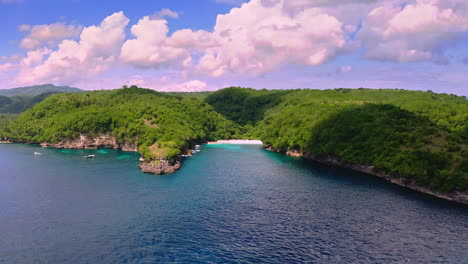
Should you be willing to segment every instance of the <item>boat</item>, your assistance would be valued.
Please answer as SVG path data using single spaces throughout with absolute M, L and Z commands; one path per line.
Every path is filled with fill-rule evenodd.
M 34 152 L 34 155 L 37 156 L 43 156 L 43 154 L 38 152 Z
M 95 158 L 95 155 L 85 155 L 87 156 L 83 156 L 86 158 Z
M 190 157 L 190 155 L 182 155 L 180 156 L 185 158 L 187 157 Z

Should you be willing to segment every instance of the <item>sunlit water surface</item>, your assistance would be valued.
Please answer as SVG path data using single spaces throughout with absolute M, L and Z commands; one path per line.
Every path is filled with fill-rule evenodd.
M 172 175 L 156 176 L 142 173 L 137 169 L 139 154 L 112 150 L 86 151 L 47 149 L 26 145 L 0 144 L 0 263 L 265 263 L 468 263 L 468 208 L 418 194 L 369 176 L 309 163 L 265 150 L 259 146 L 245 145 L 205 145 L 201 152 L 185 160 L 182 169 Z M 96 159 L 83 159 L 86 154 L 96 154 Z M 33 156 L 34 151 L 42 152 L 44 156 Z

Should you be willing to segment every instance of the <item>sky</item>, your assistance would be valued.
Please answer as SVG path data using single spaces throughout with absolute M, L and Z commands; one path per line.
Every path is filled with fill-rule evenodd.
M 209 91 L 231 86 L 274 89 L 310 88 L 315 89 L 350 88 L 390 88 L 424 90 L 468 96 L 468 1 L 464 0 L 197 0 L 131 0 L 96 1 L 92 0 L 0 0 L 0 89 L 50 83 L 57 85 L 69 85 L 89 90 L 118 88 L 124 85 L 136 85 L 161 91 Z

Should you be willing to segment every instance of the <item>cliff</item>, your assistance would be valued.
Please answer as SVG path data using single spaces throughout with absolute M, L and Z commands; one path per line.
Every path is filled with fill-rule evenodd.
M 268 150 L 285 154 L 294 157 L 301 157 L 305 159 L 312 160 L 324 164 L 344 168 L 378 177 L 397 185 L 422 193 L 457 203 L 468 205 L 468 193 L 464 192 L 454 191 L 450 193 L 441 193 L 433 190 L 427 187 L 419 186 L 413 181 L 393 175 L 379 173 L 375 171 L 375 167 L 371 165 L 355 164 L 350 164 L 335 156 L 328 156 L 324 158 L 320 158 L 311 153 L 297 150 L 279 150 L 269 145 L 263 146 Z
M 45 142 L 40 145 L 43 147 L 50 147 L 62 149 L 62 148 L 77 149 L 100 149 L 104 148 L 111 149 L 120 149 L 124 151 L 131 151 L 138 152 L 137 144 L 133 142 L 118 142 L 115 137 L 111 136 L 108 134 L 102 134 L 98 136 L 90 138 L 83 134 L 79 134 L 81 135 L 77 138 L 73 139 L 65 139 L 59 142 L 54 144 Z

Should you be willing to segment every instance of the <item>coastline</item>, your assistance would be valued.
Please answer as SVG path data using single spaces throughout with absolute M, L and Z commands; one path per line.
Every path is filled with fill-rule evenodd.
M 358 164 L 349 164 L 338 157 L 334 156 L 329 156 L 325 158 L 318 158 L 311 153 L 294 150 L 279 150 L 269 145 L 265 145 L 259 140 L 219 140 L 212 142 L 207 142 L 204 144 L 234 144 L 261 145 L 267 150 L 283 154 L 294 157 L 298 157 L 317 162 L 323 164 L 348 169 L 381 178 L 387 181 L 400 186 L 417 192 L 464 205 L 468 205 L 468 193 L 458 192 L 446 193 L 442 193 L 417 185 L 402 178 L 387 174 L 378 173 L 374 171 L 374 166 Z M 138 152 L 136 144 L 125 143 L 120 146 L 114 138 L 107 135 L 92 139 L 81 136 L 77 139 L 64 140 L 56 144 L 52 144 L 45 142 L 41 143 L 21 142 L 16 142 L 8 140 L 0 141 L 0 144 L 6 144 L 17 143 L 39 145 L 44 148 L 69 149 L 119 149 L 125 151 Z M 140 160 L 138 167 L 145 173 L 160 175 L 173 173 L 182 167 L 182 158 L 184 155 L 180 154 L 177 159 L 168 160 L 164 159 L 148 161 Z M 190 153 L 190 150 L 186 150 L 185 153 Z
M 205 144 L 238 144 L 255 145 L 263 145 L 263 142 L 259 140 L 249 140 L 237 139 L 233 139 L 231 140 L 221 140 L 208 142 Z
M 322 164 L 348 169 L 381 178 L 391 183 L 417 192 L 464 205 L 468 205 L 468 194 L 456 191 L 451 193 L 442 193 L 432 190 L 429 188 L 420 186 L 401 178 L 386 174 L 378 173 L 374 171 L 374 166 L 358 164 L 349 164 L 338 157 L 330 156 L 326 158 L 319 158 L 310 153 L 294 150 L 288 150 L 284 151 L 276 149 L 269 145 L 263 145 L 267 150 L 280 153 L 294 157 L 299 157 L 317 162 Z

